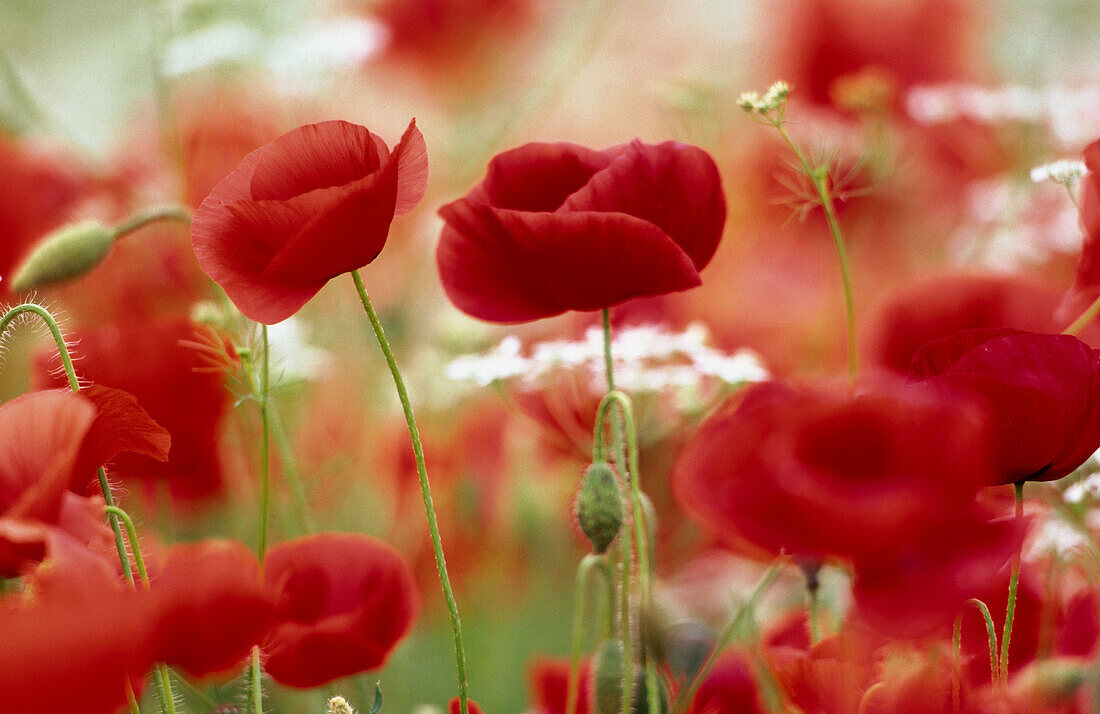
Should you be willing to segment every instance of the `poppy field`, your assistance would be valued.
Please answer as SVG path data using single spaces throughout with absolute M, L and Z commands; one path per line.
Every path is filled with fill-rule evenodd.
M 1090 0 L 562 0 L 104 0 L 0 4 L 0 714 L 1084 714 L 1100 711 L 1100 59 L 1094 44 L 1100 11 Z

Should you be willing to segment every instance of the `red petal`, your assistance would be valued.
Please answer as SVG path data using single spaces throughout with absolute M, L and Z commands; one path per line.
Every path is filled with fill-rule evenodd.
M 393 647 L 410 629 L 420 606 L 411 570 L 400 554 L 385 543 L 361 534 L 324 533 L 281 543 L 269 550 L 264 562 L 265 585 L 278 602 L 275 619 L 264 646 L 267 656 L 265 670 L 278 682 L 292 687 L 309 688 L 382 665 Z
M 498 322 L 522 322 L 550 316 L 569 310 L 595 310 L 611 306 L 631 298 L 688 289 L 701 283 L 690 258 L 662 230 L 643 220 L 617 213 L 529 213 L 495 209 L 461 200 L 443 207 L 439 212 L 448 224 L 437 249 L 437 262 L 445 291 L 456 306 L 476 318 Z
M 83 493 L 89 481 L 95 479 L 95 470 L 123 452 L 142 454 L 163 462 L 167 461 L 171 442 L 170 434 L 152 419 L 138 403 L 134 396 L 119 389 L 94 384 L 81 391 L 81 395 L 89 399 L 96 407 L 96 417 L 84 440 L 69 486 L 78 493 Z
M 7 516 L 39 519 L 48 522 L 55 522 L 59 512 L 61 497 L 66 488 L 82 442 L 95 419 L 95 408 L 85 398 L 66 390 L 51 390 L 26 394 L 0 406 L 0 513 Z
M 250 183 L 250 198 L 254 200 L 286 200 L 314 190 L 344 185 L 363 178 L 379 169 L 381 162 L 373 135 L 364 127 L 342 121 L 329 121 L 298 127 L 255 151 L 258 156 Z
M 461 710 L 461 704 L 459 698 L 457 697 L 452 698 L 448 706 L 449 714 L 460 714 Z M 469 699 L 467 701 L 468 709 L 468 714 L 484 714 L 477 703 Z
M 591 177 L 585 186 L 570 196 L 557 212 L 576 211 L 620 212 L 651 222 L 666 232 L 692 259 L 697 271 L 706 266 L 718 246 L 726 216 L 726 205 L 718 170 L 712 158 L 704 151 L 696 147 L 672 141 L 650 146 L 635 139 L 611 164 Z
M 404 215 L 413 209 L 422 199 L 426 191 L 428 176 L 428 156 L 424 139 L 413 119 L 393 152 L 397 161 L 397 195 L 394 214 Z
M 595 172 L 608 166 L 611 159 L 604 153 L 571 143 L 530 143 L 497 155 L 489 163 L 485 179 L 466 198 L 487 203 L 495 207 L 525 211 L 555 211 L 572 194 L 583 187 Z
M 272 604 L 261 585 L 259 564 L 254 554 L 243 545 L 234 541 L 213 540 L 171 547 L 159 574 L 152 583 L 152 594 L 158 616 L 156 638 L 157 658 L 197 676 L 225 670 L 239 662 L 262 637 L 271 616 Z

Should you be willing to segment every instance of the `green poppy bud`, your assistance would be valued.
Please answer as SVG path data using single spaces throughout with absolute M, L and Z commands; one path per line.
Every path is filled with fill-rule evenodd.
M 49 234 L 36 245 L 28 257 L 16 272 L 10 287 L 17 292 L 24 292 L 46 285 L 65 281 L 81 276 L 99 264 L 107 254 L 115 238 L 115 232 L 95 220 L 65 226 Z
M 597 714 L 618 714 L 621 710 L 623 679 L 623 651 L 621 641 L 609 639 L 602 642 L 596 655 L 593 668 L 594 676 L 594 685 L 593 690 L 594 704 L 593 711 Z
M 622 496 L 615 473 L 608 464 L 603 462 L 591 464 L 585 472 L 575 507 L 576 516 L 581 529 L 590 542 L 595 553 L 600 554 L 605 553 L 620 529 L 623 516 Z

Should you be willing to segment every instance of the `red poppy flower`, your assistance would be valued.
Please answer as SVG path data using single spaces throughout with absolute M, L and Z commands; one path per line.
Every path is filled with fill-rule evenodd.
M 427 177 L 427 155 L 422 135 L 412 121 L 392 153 L 378 136 L 364 128 L 340 120 L 302 126 L 247 155 L 237 169 L 215 186 L 196 212 L 191 227 L 193 248 L 204 271 L 220 285 L 246 317 L 270 325 L 293 315 L 334 276 L 366 266 L 379 254 L 386 240 L 392 218 L 410 211 L 424 195 Z
M 671 141 L 655 145 L 637 141 L 599 151 L 572 144 L 528 144 L 498 155 L 490 162 L 486 177 L 468 195 L 439 209 L 446 224 L 437 251 L 437 262 L 445 291 L 456 307 L 481 320 L 506 323 L 526 322 L 572 310 L 594 310 L 609 307 L 631 298 L 684 290 L 700 285 L 699 273 L 709 262 L 719 243 L 727 211 L 718 170 L 710 156 L 699 148 Z
M 834 556 L 860 560 L 884 556 L 968 510 L 989 464 L 981 412 L 899 385 L 851 397 L 844 390 L 819 387 L 796 390 L 772 382 L 751 388 L 739 405 L 734 399 L 705 422 L 678 457 L 673 474 L 673 491 L 682 507 L 720 541 L 738 547 L 740 538 L 771 553 L 785 552 L 817 559 Z
M 238 663 L 263 636 L 273 611 L 273 601 L 261 582 L 259 564 L 254 554 L 241 543 L 233 541 L 211 540 L 171 547 L 152 583 L 151 592 L 156 614 L 156 658 L 179 667 L 192 675 L 199 676 L 225 670 Z
M 566 714 L 570 663 L 567 659 L 540 658 L 529 665 L 528 670 L 529 688 L 534 706 L 532 714 Z M 592 710 L 592 669 L 590 660 L 584 660 L 581 664 L 578 676 L 578 689 L 577 714 L 589 714 Z
M 744 653 L 731 651 L 724 654 L 716 663 L 706 678 L 699 687 L 689 709 L 690 714 L 724 714 L 728 712 L 741 712 L 745 714 L 762 714 L 767 711 L 761 700 L 750 660 Z
M 361 534 L 324 533 L 280 543 L 269 550 L 264 561 L 265 586 L 277 602 L 273 624 L 263 646 L 267 654 L 265 669 L 273 679 L 288 686 L 303 688 L 317 687 L 329 681 L 379 667 L 412 626 L 420 605 L 411 570 L 400 554 L 385 543 Z
M 1041 285 L 1010 275 L 957 274 L 940 276 L 921 281 L 896 292 L 877 310 L 873 333 L 868 341 L 867 357 L 873 362 L 903 376 L 907 375 L 914 355 L 925 343 L 969 329 L 1005 327 L 1034 332 L 1058 332 L 1063 325 L 1053 319 L 1060 297 L 1057 293 Z
M 135 324 L 124 322 L 117 326 L 95 330 L 75 330 L 72 334 L 78 342 L 76 369 L 80 376 L 96 384 L 120 388 L 133 395 L 148 414 L 170 434 L 171 448 L 166 462 L 147 450 L 118 455 L 111 463 L 111 472 L 125 481 L 165 479 L 173 495 L 192 498 L 211 495 L 222 486 L 222 473 L 217 454 L 217 439 L 221 417 L 228 409 L 231 397 L 224 387 L 222 374 L 195 371 L 206 366 L 200 355 L 179 341 L 194 339 L 196 326 L 188 320 L 176 318 Z M 51 368 L 56 359 L 56 353 L 42 353 L 35 363 L 33 380 L 36 387 L 60 386 L 65 380 Z M 131 421 L 127 439 L 138 438 Z
M 970 329 L 922 346 L 914 358 L 909 376 L 949 395 L 976 397 L 988 409 L 997 462 L 988 485 L 1014 483 L 1027 480 L 1046 481 L 1061 478 L 1079 466 L 1100 447 L 1100 354 L 1072 336 L 1028 333 L 1007 329 Z

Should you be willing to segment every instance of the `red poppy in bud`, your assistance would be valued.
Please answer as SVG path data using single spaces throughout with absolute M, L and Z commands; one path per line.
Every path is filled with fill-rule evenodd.
M 989 475 L 988 485 L 1014 483 L 1028 480 L 1047 481 L 1063 477 L 1079 466 L 1100 447 L 1100 354 L 1073 336 L 1027 333 L 1006 328 L 967 330 L 922 346 L 914 358 L 909 376 L 949 396 L 974 397 L 987 408 L 995 450 L 995 472 Z
M 471 316 L 492 322 L 517 323 L 552 316 L 570 310 L 598 310 L 634 298 L 690 289 L 701 284 L 699 273 L 709 262 L 719 243 L 727 210 L 718 171 L 713 159 L 699 148 L 672 141 L 654 145 L 634 142 L 597 151 L 573 144 L 528 144 L 493 157 L 484 180 L 464 197 L 439 209 L 446 224 L 437 251 L 437 261 L 444 289 L 454 305 Z
M 461 704 L 458 697 L 454 697 L 449 703 L 448 708 L 449 714 L 460 714 L 461 710 Z M 484 714 L 477 703 L 471 700 L 468 700 L 468 714 Z
M 291 687 L 312 688 L 335 679 L 380 667 L 413 624 L 420 604 L 410 567 L 397 551 L 377 539 L 358 534 L 323 533 L 280 543 L 269 550 L 264 561 L 264 584 L 277 603 L 273 623 L 264 644 L 266 672 L 277 681 Z
M 851 397 L 843 388 L 812 387 L 798 390 L 771 382 L 751 388 L 739 405 L 734 399 L 705 422 L 680 454 L 673 473 L 673 491 L 685 510 L 719 540 L 737 548 L 739 538 L 772 553 L 785 552 L 813 559 L 837 556 L 855 560 L 885 556 L 968 509 L 989 466 L 980 410 L 958 407 L 952 402 L 899 384 Z
M 1081 178 L 1078 203 L 1080 207 L 1080 222 L 1084 238 L 1083 248 L 1077 267 L 1075 283 L 1063 309 L 1074 314 L 1067 315 L 1072 320 L 1100 295 L 1100 139 L 1086 147 L 1083 159 L 1088 172 Z
M 166 480 L 173 495 L 192 498 L 210 495 L 222 486 L 222 473 L 217 454 L 217 439 L 221 417 L 228 410 L 231 397 L 223 385 L 224 375 L 204 369 L 209 366 L 195 349 L 180 344 L 180 340 L 194 340 L 197 326 L 186 319 L 177 319 L 145 321 L 137 325 L 126 322 L 116 326 L 94 330 L 74 330 L 73 335 L 78 342 L 76 369 L 80 376 L 96 384 L 120 388 L 133 395 L 142 408 L 170 435 L 170 450 L 166 457 L 159 450 L 168 443 L 159 431 L 155 434 L 132 418 L 124 423 L 126 430 L 115 437 L 156 448 L 131 448 L 135 453 L 118 454 L 111 462 L 112 474 L 128 482 Z M 66 382 L 53 368 L 57 355 L 52 352 L 42 354 L 35 362 L 33 380 L 36 387 L 59 386 Z M 87 486 L 95 477 L 94 468 L 79 486 Z
M 391 153 L 381 138 L 362 127 L 339 120 L 301 126 L 247 155 L 240 165 L 211 191 L 194 216 L 191 229 L 193 247 L 202 269 L 220 285 L 246 317 L 267 324 L 277 323 L 294 314 L 333 277 L 361 268 L 374 260 L 384 246 L 393 216 L 410 212 L 424 195 L 427 178 L 427 154 L 422 135 L 412 121 Z
M 156 635 L 157 659 L 179 667 L 195 677 L 225 670 L 237 664 L 264 635 L 273 611 L 273 603 L 261 580 L 259 564 L 254 554 L 242 544 L 234 541 L 210 540 L 171 547 L 153 580 L 151 590 L 157 621 Z

